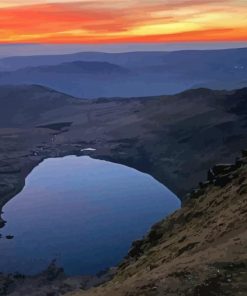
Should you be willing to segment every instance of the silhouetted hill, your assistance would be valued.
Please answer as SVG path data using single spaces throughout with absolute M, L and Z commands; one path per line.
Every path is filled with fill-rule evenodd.
M 69 63 L 64 63 L 57 65 L 49 66 L 45 66 L 26 68 L 20 70 L 15 72 L 23 72 L 25 73 L 27 71 L 33 73 L 44 72 L 48 73 L 69 74 L 75 74 L 77 73 L 83 75 L 81 74 L 96 75 L 108 75 L 123 74 L 127 74 L 129 71 L 120 66 L 116 65 L 106 62 L 90 62 L 78 61 L 74 61 Z
M 67 63 L 75 61 L 98 62 L 106 62 L 116 64 L 120 66 L 134 67 L 138 66 L 158 64 L 162 62 L 163 58 L 170 53 L 162 52 L 139 52 L 117 53 L 90 52 L 89 52 L 83 52 L 79 53 L 60 55 L 55 55 L 33 56 L 11 57 L 0 59 L 0 69 L 10 71 L 16 70 L 21 68 L 30 67 L 34 67 L 48 65 L 58 65 L 62 63 Z
M 71 97 L 65 94 L 59 93 L 51 89 L 36 85 L 23 85 L 19 86 L 0 86 L 0 102 L 1 106 L 0 111 L 0 127 L 22 126 L 25 124 L 31 124 L 40 118 L 40 116 L 46 112 L 63 107 L 64 106 L 68 107 L 70 105 L 77 104 L 78 100 Z

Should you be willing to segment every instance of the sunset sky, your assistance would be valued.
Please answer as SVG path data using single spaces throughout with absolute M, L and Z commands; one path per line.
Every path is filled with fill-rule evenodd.
M 100 43 L 157 42 L 230 41 L 247 41 L 247 0 L 91 0 L 0 0 L 0 43 L 80 43 L 85 44 Z

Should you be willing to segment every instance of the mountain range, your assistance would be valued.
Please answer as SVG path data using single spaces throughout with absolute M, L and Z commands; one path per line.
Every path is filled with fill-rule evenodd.
M 49 87 L 64 93 L 81 98 L 116 97 L 132 97 L 155 96 L 165 94 L 174 94 L 192 88 L 196 88 L 203 87 L 215 89 L 225 89 L 229 90 L 247 86 L 247 48 L 240 49 L 188 51 L 166 52 L 155 52 L 107 53 L 87 52 L 74 54 L 51 56 L 40 56 L 18 57 L 5 58 L 0 60 L 0 85 L 9 84 L 15 85 L 22 84 L 37 84 Z

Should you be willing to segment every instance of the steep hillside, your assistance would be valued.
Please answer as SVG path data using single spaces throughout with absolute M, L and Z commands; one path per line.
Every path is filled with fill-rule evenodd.
M 116 274 L 112 280 L 102 286 L 84 292 L 80 291 L 69 295 L 80 296 L 78 295 L 137 296 L 182 295 L 187 296 L 246 295 L 247 287 L 247 229 L 247 151 L 243 151 L 243 156 L 237 160 L 235 164 L 229 165 L 216 165 L 208 172 L 208 180 L 200 184 L 198 189 L 187 195 L 187 199 L 182 208 L 166 219 L 154 225 L 145 238 L 134 242 L 131 250 L 126 258 L 119 266 Z

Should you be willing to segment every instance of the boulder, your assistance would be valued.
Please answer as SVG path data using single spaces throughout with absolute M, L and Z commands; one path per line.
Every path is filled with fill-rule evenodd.
M 236 165 L 237 167 L 241 167 L 243 165 L 247 164 L 247 157 L 240 157 L 242 158 L 237 158 L 236 161 Z
M 137 240 L 133 242 L 132 245 L 131 249 L 129 251 L 128 256 L 133 257 L 135 258 L 140 256 L 142 254 L 142 250 L 141 249 L 143 245 L 143 240 Z
M 242 155 L 243 157 L 247 157 L 247 149 L 243 149 L 245 150 L 242 150 Z
M 207 180 L 210 182 L 213 182 L 215 178 L 215 175 L 213 169 L 211 169 L 213 168 L 209 169 L 207 176 Z
M 196 188 L 195 190 L 194 188 L 190 194 L 190 198 L 192 199 L 196 199 L 198 198 L 202 195 L 203 195 L 205 191 L 201 188 Z
M 204 189 L 208 187 L 211 183 L 210 181 L 206 181 L 204 182 L 200 182 L 199 185 L 201 189 Z
M 218 186 L 223 187 L 229 183 L 234 177 L 232 174 L 223 174 L 225 175 L 221 175 L 217 176 L 214 182 L 215 185 Z
M 220 174 L 224 174 L 234 171 L 236 168 L 237 167 L 233 164 L 218 164 L 216 165 L 212 168 L 213 172 L 216 176 Z
M 215 181 L 219 176 L 224 175 L 224 176 L 234 171 L 239 167 L 239 163 L 236 162 L 236 164 L 218 164 L 211 168 L 208 172 L 207 180 L 210 182 L 213 182 L 215 185 Z

